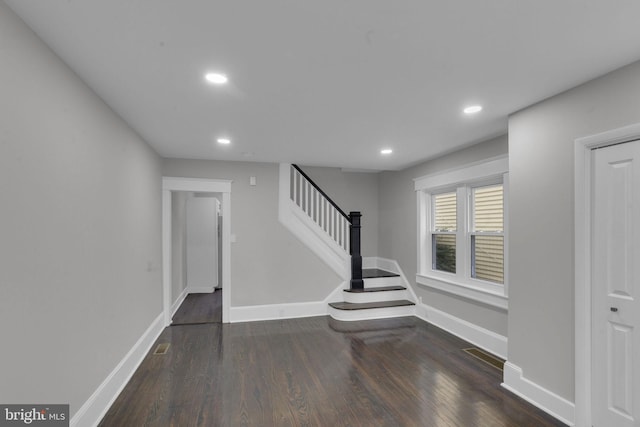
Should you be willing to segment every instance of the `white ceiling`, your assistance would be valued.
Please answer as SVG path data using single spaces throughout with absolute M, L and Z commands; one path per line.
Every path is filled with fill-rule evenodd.
M 280 162 L 374 170 L 397 170 L 444 153 L 506 133 L 508 114 L 636 60 L 640 59 L 640 1 L 628 0 L 232 0 L 4 0 L 37 34 L 163 157 Z M 228 74 L 231 83 L 222 88 L 205 84 L 204 73 L 212 69 Z M 464 105 L 481 103 L 485 110 L 472 118 L 461 113 Z M 232 144 L 222 147 L 214 141 L 220 135 L 230 136 Z M 395 152 L 383 157 L 378 151 L 387 146 Z

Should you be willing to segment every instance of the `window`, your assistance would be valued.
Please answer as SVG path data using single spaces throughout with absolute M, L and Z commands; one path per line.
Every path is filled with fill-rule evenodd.
M 501 158 L 462 169 L 416 179 L 419 213 L 418 264 L 417 282 L 424 285 L 457 294 L 496 306 L 506 308 L 507 304 L 506 274 L 505 269 L 507 252 L 505 247 L 506 217 L 505 213 L 507 165 L 506 158 Z
M 432 256 L 433 269 L 452 273 L 456 273 L 456 241 L 457 219 L 457 195 L 454 191 L 453 193 L 438 194 L 433 196 L 434 214 L 434 229 L 432 233 Z
M 471 248 L 471 277 L 477 279 L 503 284 L 504 280 L 504 197 L 503 184 L 472 188 L 472 203 L 471 207 L 472 217 L 472 225 L 470 234 Z

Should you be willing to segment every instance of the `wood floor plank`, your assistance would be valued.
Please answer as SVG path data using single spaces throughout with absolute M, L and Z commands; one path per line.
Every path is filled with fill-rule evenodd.
M 159 338 L 157 343 L 171 343 L 166 355 L 148 355 L 102 421 L 100 426 L 230 426 L 419 426 L 423 427 L 464 426 L 492 427 L 529 426 L 561 426 L 565 425 L 500 387 L 502 372 L 462 351 L 471 345 L 415 317 L 357 322 L 336 322 L 327 317 L 232 324 L 205 324 L 168 327 Z
M 189 294 L 182 303 L 172 318 L 172 325 L 181 325 L 207 323 L 222 323 L 222 291 L 217 289 L 214 293 L 203 293 Z

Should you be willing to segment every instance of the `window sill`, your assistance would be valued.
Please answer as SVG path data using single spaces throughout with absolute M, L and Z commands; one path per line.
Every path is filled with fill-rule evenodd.
M 461 283 L 436 277 L 416 274 L 416 282 L 421 285 L 442 291 L 486 304 L 504 310 L 508 310 L 508 297 L 500 293 L 475 287 Z

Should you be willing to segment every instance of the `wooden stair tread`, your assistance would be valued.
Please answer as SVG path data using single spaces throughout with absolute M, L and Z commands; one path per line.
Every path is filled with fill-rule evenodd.
M 360 289 L 345 289 L 344 292 L 355 293 L 379 292 L 388 291 L 399 291 L 406 290 L 406 288 L 402 286 L 383 286 L 379 287 L 375 287 Z
M 362 269 L 363 279 L 371 278 L 390 277 L 399 277 L 399 274 L 380 269 L 374 268 L 370 268 L 372 269 Z
M 364 309 L 387 308 L 391 307 L 410 306 L 416 304 L 408 300 L 395 300 L 393 301 L 370 302 L 368 303 L 359 303 L 337 302 L 328 304 L 333 308 L 341 310 L 360 310 Z

